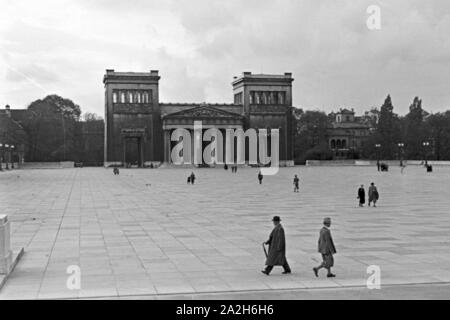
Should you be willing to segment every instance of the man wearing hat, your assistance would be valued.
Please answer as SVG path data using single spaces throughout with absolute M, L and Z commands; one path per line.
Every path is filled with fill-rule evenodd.
M 331 226 L 331 218 L 328 217 L 323 220 L 324 227 L 320 230 L 320 234 L 318 244 L 318 252 L 322 254 L 322 258 L 323 260 L 322 264 L 317 267 L 313 268 L 314 273 L 317 278 L 318 276 L 318 271 L 322 268 L 326 268 L 328 272 L 326 277 L 335 277 L 335 274 L 331 274 L 331 268 L 334 264 L 333 254 L 337 253 L 336 251 L 331 234 L 330 228 Z
M 266 264 L 266 269 L 261 271 L 268 276 L 272 270 L 274 266 L 282 266 L 284 270 L 283 274 L 288 274 L 292 272 L 286 258 L 286 250 L 285 235 L 284 230 L 280 222 L 281 220 L 279 216 L 274 216 L 272 220 L 274 225 L 274 228 L 271 233 L 269 239 L 262 245 L 269 245 L 269 250 L 267 255 Z

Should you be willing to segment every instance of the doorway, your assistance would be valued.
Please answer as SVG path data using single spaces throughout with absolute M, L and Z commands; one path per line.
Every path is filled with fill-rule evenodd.
M 143 151 L 142 138 L 138 137 L 125 137 L 124 140 L 124 157 L 123 161 L 125 167 L 143 167 Z

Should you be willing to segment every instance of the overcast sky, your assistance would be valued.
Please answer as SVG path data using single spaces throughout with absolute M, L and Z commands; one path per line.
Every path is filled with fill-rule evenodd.
M 13 108 L 26 108 L 31 101 L 53 93 L 72 99 L 85 111 L 104 114 L 104 93 L 102 78 L 107 68 L 123 71 L 139 71 L 160 70 L 160 102 L 232 102 L 231 80 L 244 71 L 258 73 L 277 73 L 292 72 L 294 77 L 294 106 L 329 111 L 343 107 L 354 108 L 359 113 L 374 106 L 379 107 L 388 93 L 392 96 L 396 113 L 405 114 L 415 95 L 422 97 L 424 109 L 434 112 L 450 109 L 450 0 L 391 0 L 387 1 L 313 0 L 188 0 L 184 1 L 118 0 L 58 0 L 20 1 L 0 0 L 0 108 L 9 103 Z M 381 9 L 381 30 L 369 30 L 366 25 L 369 14 L 365 11 L 369 5 L 378 5 Z

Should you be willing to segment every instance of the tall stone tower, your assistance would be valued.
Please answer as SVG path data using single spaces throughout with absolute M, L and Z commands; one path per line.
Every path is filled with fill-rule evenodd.
M 245 71 L 241 77 L 236 77 L 232 83 L 234 96 L 234 103 L 243 106 L 243 111 L 246 121 L 246 128 L 255 128 L 280 129 L 280 165 L 293 165 L 293 127 L 294 121 L 292 113 L 292 83 L 294 80 L 291 73 L 287 73 L 279 75 L 253 74 Z
M 159 103 L 159 78 L 158 71 L 153 70 L 148 73 L 118 72 L 107 70 L 103 80 L 105 87 L 105 147 L 104 166 L 119 165 L 129 165 L 141 167 L 154 162 L 162 161 L 162 151 L 161 117 Z

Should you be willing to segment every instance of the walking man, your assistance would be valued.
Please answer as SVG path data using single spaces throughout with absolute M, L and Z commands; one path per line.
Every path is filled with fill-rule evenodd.
M 373 206 L 376 207 L 376 203 L 379 197 L 379 194 L 377 188 L 373 182 L 372 182 L 369 188 L 368 193 L 369 198 L 368 201 L 368 205 L 370 208 L 371 202 L 373 202 Z
M 261 171 L 259 171 L 258 176 L 259 184 L 262 184 L 263 176 Z
M 331 234 L 330 228 L 331 226 L 331 218 L 326 217 L 323 222 L 324 225 L 320 232 L 318 244 L 318 252 L 321 253 L 323 261 L 318 267 L 314 267 L 313 270 L 316 277 L 318 277 L 318 273 L 321 268 L 327 269 L 327 277 L 335 277 L 335 274 L 331 273 L 331 269 L 334 265 L 334 261 L 333 254 L 336 254 L 336 251 Z
M 361 185 L 359 189 L 358 190 L 358 194 L 357 198 L 359 199 L 359 206 L 362 207 L 364 206 L 365 202 L 365 194 L 364 185 Z
M 288 274 L 292 272 L 286 258 L 286 252 L 285 233 L 283 228 L 281 224 L 281 220 L 279 216 L 274 216 L 272 220 L 274 225 L 274 229 L 272 231 L 267 241 L 262 244 L 265 245 L 269 245 L 269 250 L 267 256 L 266 262 L 266 266 L 265 270 L 260 271 L 268 276 L 272 270 L 274 266 L 282 266 L 284 270 L 282 274 Z
M 294 177 L 293 183 L 294 185 L 294 192 L 299 192 L 299 179 L 297 175 L 297 173 Z
M 193 185 L 195 181 L 196 178 L 194 173 L 192 172 L 191 171 L 190 180 L 191 184 Z

